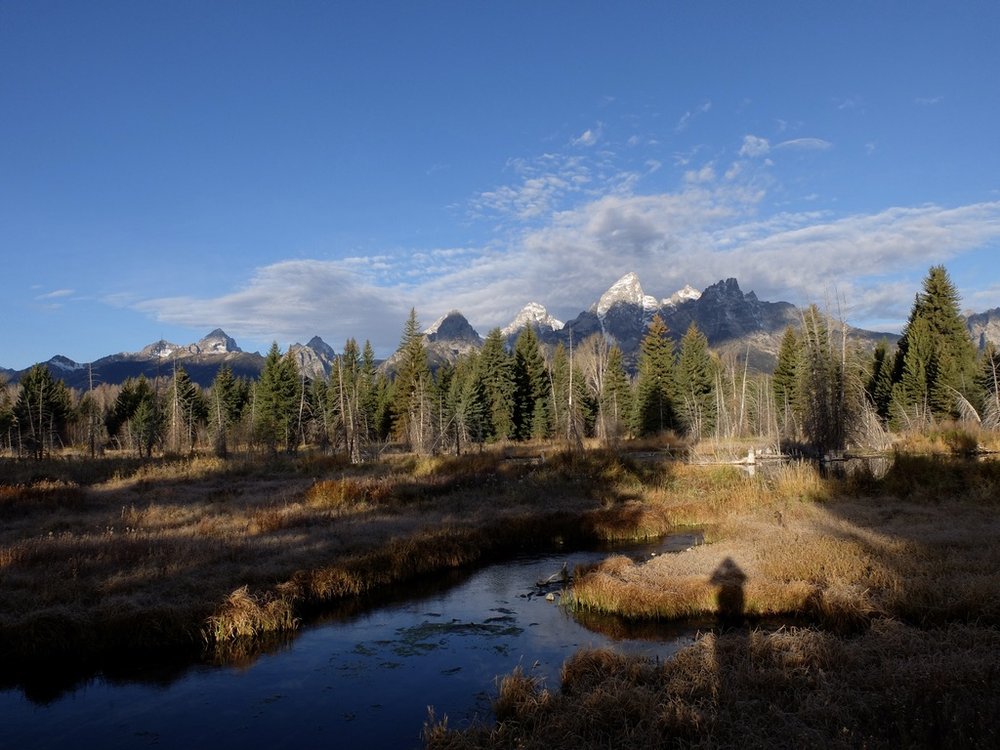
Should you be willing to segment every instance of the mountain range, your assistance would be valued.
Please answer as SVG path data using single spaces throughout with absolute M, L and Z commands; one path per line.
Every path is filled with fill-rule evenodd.
M 746 357 L 752 370 L 772 371 L 785 327 L 799 325 L 803 311 L 790 303 L 761 301 L 752 291 L 744 294 L 735 278 L 725 279 L 700 291 L 688 286 L 661 300 L 645 293 L 636 273 L 625 274 L 586 310 L 564 323 L 551 316 L 540 302 L 529 302 L 501 332 L 510 347 L 525 326 L 533 327 L 544 346 L 577 343 L 597 333 L 618 344 L 629 366 L 634 368 L 644 331 L 654 315 L 660 315 L 677 342 L 694 322 L 717 353 Z M 183 346 L 160 340 L 136 352 L 110 355 L 88 363 L 78 363 L 58 354 L 46 362 L 55 377 L 80 390 L 102 383 L 120 383 L 129 377 L 169 375 L 176 362 L 182 365 L 194 382 L 206 387 L 224 363 L 238 376 L 257 378 L 265 360 L 261 354 L 245 352 L 220 328 L 193 344 Z M 482 347 L 483 338 L 460 311 L 454 310 L 437 320 L 423 332 L 432 368 Z M 305 344 L 293 344 L 289 349 L 307 378 L 327 376 L 337 354 L 334 349 L 316 335 Z M 981 347 L 989 340 L 1000 343 L 1000 308 L 966 316 L 970 334 Z M 869 349 L 882 339 L 893 345 L 899 335 L 848 327 L 848 339 Z M 27 371 L 0 370 L 12 383 Z M 393 357 L 384 363 L 391 370 Z

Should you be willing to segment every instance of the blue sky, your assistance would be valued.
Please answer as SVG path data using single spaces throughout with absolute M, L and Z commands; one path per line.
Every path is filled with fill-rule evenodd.
M 946 264 L 968 310 L 1000 307 L 1000 5 L 994 2 L 733 2 L 591 3 L 60 2 L 0 1 L 0 250 L 2 262 L 0 365 L 21 368 L 59 353 L 84 362 L 115 351 L 133 351 L 160 337 L 187 344 L 220 325 L 250 351 L 320 336 L 339 350 L 346 337 L 370 338 L 381 355 L 394 349 L 411 305 L 425 324 L 456 307 L 482 332 L 508 322 L 525 303 L 536 299 L 562 320 L 573 317 L 623 274 L 636 270 L 647 293 L 663 298 L 688 283 L 700 288 L 731 275 L 763 299 L 840 304 L 854 325 L 897 331 L 929 266 Z

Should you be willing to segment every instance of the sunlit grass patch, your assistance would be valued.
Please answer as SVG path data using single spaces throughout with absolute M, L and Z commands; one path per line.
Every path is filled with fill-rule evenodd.
M 316 482 L 306 491 L 305 500 L 310 507 L 327 509 L 362 508 L 385 504 L 392 497 L 393 483 L 387 477 L 345 477 L 340 479 L 329 479 Z
M 289 599 L 263 595 L 252 595 L 246 585 L 232 592 L 220 610 L 208 618 L 206 636 L 213 642 L 252 637 L 266 633 L 293 629 L 296 622 L 293 612 L 293 604 Z

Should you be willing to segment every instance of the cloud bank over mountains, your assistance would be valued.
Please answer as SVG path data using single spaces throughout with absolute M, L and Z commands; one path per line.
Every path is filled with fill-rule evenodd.
M 235 288 L 213 297 L 168 296 L 140 301 L 133 307 L 162 321 L 198 328 L 220 326 L 243 338 L 289 342 L 318 330 L 329 341 L 369 337 L 380 353 L 394 350 L 410 306 L 425 324 L 452 309 L 459 309 L 481 331 L 507 323 L 527 302 L 540 301 L 558 318 L 571 318 L 626 271 L 637 270 L 651 294 L 663 296 L 688 283 L 699 288 L 732 276 L 763 298 L 837 305 L 856 326 L 873 322 L 899 328 L 926 268 L 1000 242 L 1000 200 L 957 206 L 892 206 L 873 213 L 837 214 L 830 210 L 775 210 L 772 197 L 782 189 L 780 166 L 783 158 L 824 158 L 836 145 L 815 136 L 772 141 L 750 133 L 734 148 L 708 159 L 693 160 L 709 149 L 694 149 L 674 186 L 662 184 L 659 162 L 631 150 L 637 135 L 616 145 L 600 122 L 570 138 L 566 145 L 537 157 L 508 159 L 505 183 L 471 196 L 455 213 L 474 230 L 485 228 L 482 241 L 459 248 L 424 248 L 343 259 L 292 259 L 260 267 Z M 689 120 L 711 109 L 705 103 L 689 112 Z

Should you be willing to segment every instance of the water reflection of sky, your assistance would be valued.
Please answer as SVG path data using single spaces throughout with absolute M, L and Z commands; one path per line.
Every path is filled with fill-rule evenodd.
M 562 568 L 602 558 L 604 553 L 570 553 L 516 560 L 479 570 L 454 587 L 343 619 L 309 626 L 283 650 L 262 656 L 247 668 L 198 666 L 168 685 L 114 684 L 101 677 L 46 705 L 33 704 L 15 689 L 0 693 L 0 746 L 23 748 L 80 745 L 105 748 L 154 746 L 161 747 L 297 747 L 319 743 L 332 747 L 399 748 L 420 747 L 420 733 L 430 705 L 439 717 L 448 714 L 450 726 L 460 726 L 478 716 L 487 719 L 497 677 L 519 666 L 557 689 L 562 662 L 580 647 L 613 645 L 618 649 L 665 657 L 693 639 L 692 631 L 680 631 L 666 641 L 612 640 L 577 623 L 560 605 L 547 601 L 535 584 Z M 624 550 L 635 556 L 648 556 L 657 546 Z

